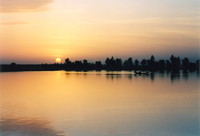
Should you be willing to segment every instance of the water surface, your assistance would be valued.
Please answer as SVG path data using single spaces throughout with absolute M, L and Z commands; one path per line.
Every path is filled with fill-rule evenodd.
M 200 129 L 199 124 L 199 76 L 195 73 L 183 74 L 157 73 L 154 75 L 145 76 L 147 75 L 140 76 L 134 75 L 130 72 L 74 72 L 56 71 L 54 72 L 16 72 L 0 73 L 0 92 L 1 96 L 0 127 L 0 135 L 5 136 L 93 136 L 199 136 Z

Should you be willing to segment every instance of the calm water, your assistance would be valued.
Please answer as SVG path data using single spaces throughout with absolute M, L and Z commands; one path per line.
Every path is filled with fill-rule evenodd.
M 56 72 L 16 72 L 0 73 L 0 92 L 1 96 L 0 127 L 0 135 L 5 136 L 199 136 L 200 132 L 199 121 L 200 117 L 199 112 L 199 76 L 195 73 L 173 76 L 169 73 L 161 74 L 156 74 L 153 76 L 135 76 L 127 72 L 116 72 L 112 73 L 100 72 L 89 72 L 85 73 L 77 72 L 72 72 L 58 71 Z

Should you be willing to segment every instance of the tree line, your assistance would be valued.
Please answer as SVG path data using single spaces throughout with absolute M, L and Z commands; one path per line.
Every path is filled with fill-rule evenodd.
M 0 65 L 0 71 L 50 71 L 59 70 L 78 71 L 87 71 L 94 70 L 98 71 L 102 70 L 113 71 L 119 71 L 123 70 L 132 71 L 166 71 L 164 70 L 171 71 L 177 71 L 181 70 L 188 71 L 199 71 L 200 65 L 200 60 L 195 61 L 197 62 L 192 62 L 186 57 L 182 59 L 180 57 L 172 55 L 171 56 L 169 60 L 159 59 L 161 60 L 156 60 L 154 56 L 153 55 L 148 59 L 142 59 L 140 62 L 138 59 L 134 59 L 130 57 L 124 61 L 120 58 L 116 58 L 112 57 L 110 58 L 106 58 L 105 61 L 96 61 L 92 63 L 85 59 L 81 61 L 80 60 L 72 61 L 69 58 L 65 59 L 65 63 L 45 64 L 21 64 L 12 63 L 9 65 Z
M 193 71 L 195 70 L 199 70 L 200 59 L 195 62 L 192 62 L 186 57 L 182 59 L 180 57 L 172 55 L 171 56 L 169 60 L 159 59 L 161 60 L 156 61 L 155 57 L 153 55 L 148 59 L 143 59 L 140 61 L 137 59 L 129 58 L 123 61 L 121 58 L 113 58 L 115 57 L 107 58 L 104 62 L 98 61 L 97 61 L 93 63 L 87 62 L 89 61 L 85 59 L 81 61 L 79 60 L 74 61 L 74 62 L 69 59 L 70 58 L 65 59 L 64 68 L 66 70 L 106 70 L 113 71 L 130 70 L 128 71 L 137 70 L 156 71 L 160 71 L 167 70 L 172 71 L 185 70 L 189 70 Z

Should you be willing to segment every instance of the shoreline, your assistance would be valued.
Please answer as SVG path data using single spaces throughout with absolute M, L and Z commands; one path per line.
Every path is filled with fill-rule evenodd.
M 113 69 L 106 68 L 106 66 L 100 69 L 101 68 L 90 67 L 92 68 L 88 68 L 78 67 L 80 68 L 72 67 L 67 66 L 69 65 L 63 64 L 14 64 L 16 65 L 10 64 L 4 64 L 0 65 L 0 72 L 13 72 L 30 71 L 66 71 L 75 71 L 80 72 L 101 71 L 106 71 L 110 72 L 115 71 L 120 72 L 124 71 L 131 72 L 135 72 L 135 73 L 139 71 L 140 72 L 151 72 L 149 73 L 158 72 L 174 72 L 176 73 L 181 71 L 188 72 L 195 72 L 195 71 L 199 72 L 199 68 L 191 68 L 185 69 L 180 67 L 179 69 L 171 69 L 167 68 L 159 69 L 151 69 L 142 67 L 134 68 L 134 67 L 130 69 L 126 69 L 122 67 L 123 68 L 117 69 L 113 68 Z

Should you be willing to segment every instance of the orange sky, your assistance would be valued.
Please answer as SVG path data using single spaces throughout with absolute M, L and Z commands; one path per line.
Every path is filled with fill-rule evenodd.
M 106 57 L 114 56 L 124 58 L 131 56 L 139 58 L 143 57 L 147 57 L 153 54 L 159 57 L 165 57 L 174 54 L 182 56 L 187 56 L 191 58 L 197 58 L 199 53 L 199 0 L 144 0 L 137 1 L 129 0 L 70 0 L 2 0 L 1 5 L 1 12 L 0 35 L 1 39 L 0 52 L 1 63 L 8 63 L 12 62 L 23 63 L 53 63 L 56 57 L 60 57 L 64 60 L 67 56 L 73 60 L 78 59 L 85 59 L 94 60 L 99 59 L 103 60 Z

